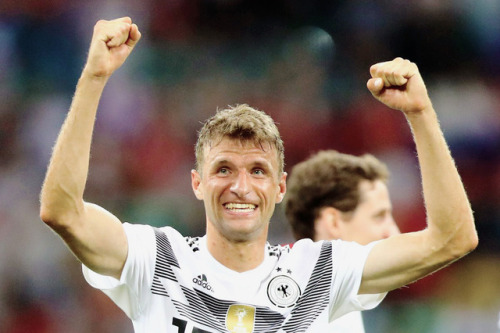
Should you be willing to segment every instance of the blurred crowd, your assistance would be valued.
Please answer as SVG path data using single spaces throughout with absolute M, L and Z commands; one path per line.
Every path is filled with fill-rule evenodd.
M 425 228 L 425 216 L 415 150 L 404 116 L 375 102 L 365 87 L 370 65 L 400 56 L 418 63 L 475 211 L 480 241 L 478 249 L 461 261 L 402 290 L 392 291 L 380 307 L 365 314 L 366 332 L 495 332 L 500 308 L 500 126 L 500 2 L 483 0 L 410 1 L 242 0 L 107 0 L 103 1 L 7 0 L 0 4 L 0 329 L 3 333 L 86 332 L 132 332 L 127 317 L 102 294 L 84 283 L 80 266 L 57 236 L 40 221 L 38 196 L 53 144 L 71 101 L 96 20 L 130 16 L 138 25 L 144 37 L 126 63 L 111 79 L 101 100 L 94 137 L 86 199 L 104 206 L 124 221 L 173 226 L 186 235 L 203 235 L 205 222 L 202 203 L 196 200 L 190 186 L 190 170 L 194 165 L 194 146 L 199 125 L 219 108 L 244 102 L 267 112 L 277 121 L 285 143 L 286 169 L 320 149 L 333 149 L 352 154 L 372 153 L 388 164 L 391 173 L 390 188 L 396 222 L 405 233 Z M 279 205 L 271 224 L 271 243 L 286 243 L 293 240 Z

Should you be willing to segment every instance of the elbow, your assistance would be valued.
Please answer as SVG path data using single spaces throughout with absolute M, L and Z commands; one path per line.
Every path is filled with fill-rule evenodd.
M 476 249 L 478 245 L 478 241 L 477 236 L 475 237 L 471 237 L 468 239 L 464 239 L 459 242 L 461 243 L 449 247 L 449 251 L 447 253 L 448 258 L 446 261 L 450 263 L 451 263 L 462 258 L 470 253 Z
M 467 222 L 467 223 L 463 225 L 469 226 L 463 234 L 463 237 L 460 237 L 462 242 L 463 246 L 464 255 L 469 253 L 476 249 L 479 243 L 478 235 L 475 226 L 474 218 L 472 216 Z
M 458 228 L 454 230 L 440 231 L 437 234 L 431 231 L 431 230 L 436 231 L 436 229 L 430 229 L 432 236 L 434 246 L 432 251 L 436 254 L 440 253 L 439 255 L 441 263 L 451 263 L 465 256 L 476 249 L 479 243 L 477 232 L 475 228 L 473 219 L 465 222 Z
M 48 226 L 56 231 L 66 228 L 80 216 L 84 210 L 84 202 L 81 198 L 69 195 L 67 191 L 54 191 L 42 190 L 40 197 L 40 208 L 39 215 L 41 220 Z
M 63 230 L 70 228 L 70 222 L 75 219 L 70 218 L 72 215 L 64 210 L 58 209 L 52 206 L 46 205 L 42 203 L 40 209 L 39 215 L 41 220 L 49 227 L 58 233 Z
M 476 249 L 479 243 L 478 235 L 474 227 L 473 229 L 461 235 L 454 240 L 449 248 L 451 249 L 451 255 L 453 259 L 458 259 L 468 254 Z
M 58 228 L 56 227 L 61 224 L 62 219 L 58 217 L 58 214 L 52 209 L 43 204 L 42 204 L 40 208 L 40 219 L 48 226 L 53 229 L 54 229 Z
M 466 248 L 466 253 L 469 253 L 475 250 L 479 244 L 479 241 L 478 236 L 476 231 L 474 230 L 473 234 L 472 232 L 468 240 Z
M 45 187 L 45 183 L 39 197 L 40 202 L 40 206 L 39 215 L 41 220 L 47 225 L 52 228 L 56 225 L 60 218 L 58 218 L 58 211 L 57 207 L 62 207 L 62 205 L 52 198 L 54 196 L 49 195 L 49 191 Z

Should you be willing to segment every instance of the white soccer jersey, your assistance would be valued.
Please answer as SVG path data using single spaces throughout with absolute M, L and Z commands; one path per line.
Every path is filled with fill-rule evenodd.
M 296 242 L 292 248 L 285 246 L 265 246 L 265 260 L 255 269 L 240 273 L 228 269 L 213 258 L 208 251 L 205 237 L 198 238 L 184 237 L 170 227 L 156 228 L 146 225 L 136 225 L 125 223 L 124 227 L 128 240 L 129 249 L 127 259 L 120 280 L 98 274 L 83 266 L 83 271 L 86 279 L 92 286 L 103 290 L 132 320 L 135 332 L 141 333 L 172 332 L 192 333 L 215 332 L 243 333 L 328 332 L 328 322 L 350 311 L 369 309 L 379 304 L 386 294 L 357 296 L 365 261 L 371 247 L 343 241 L 327 241 L 314 243 L 308 239 Z

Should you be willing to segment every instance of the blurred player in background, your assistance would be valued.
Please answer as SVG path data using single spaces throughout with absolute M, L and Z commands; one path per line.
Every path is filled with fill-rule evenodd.
M 368 154 L 358 156 L 343 154 L 333 150 L 326 150 L 315 154 L 306 160 L 294 166 L 287 182 L 287 194 L 284 201 L 286 214 L 296 240 L 309 238 L 315 241 L 340 239 L 366 245 L 374 241 L 387 238 L 400 233 L 392 215 L 392 206 L 387 185 L 389 173 L 385 164 L 373 156 Z M 364 333 L 364 328 L 361 312 L 351 312 L 332 322 L 329 332 Z

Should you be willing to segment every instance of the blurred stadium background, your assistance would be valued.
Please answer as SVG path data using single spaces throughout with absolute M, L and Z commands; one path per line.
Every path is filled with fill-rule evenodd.
M 365 313 L 366 332 L 472 333 L 498 331 L 500 304 L 500 19 L 500 1 L 492 0 L 397 1 L 255 0 L 91 0 L 87 1 L 65 0 L 2 0 L 0 8 L 0 331 L 10 333 L 42 333 L 132 332 L 130 321 L 102 294 L 84 283 L 79 264 L 59 239 L 38 218 L 38 196 L 51 149 L 70 102 L 87 50 L 95 21 L 131 15 L 143 33 L 142 41 L 124 66 L 111 79 L 102 98 L 95 133 L 86 199 L 101 204 L 126 221 L 174 226 L 186 235 L 203 235 L 204 217 L 202 204 L 192 195 L 189 172 L 194 163 L 193 147 L 200 124 L 218 108 L 244 102 L 270 113 L 278 123 L 285 143 L 287 169 L 319 149 L 331 148 L 354 154 L 370 152 L 386 162 L 392 172 L 390 187 L 396 218 L 403 232 L 425 228 L 419 175 L 411 135 L 403 117 L 373 101 L 365 87 L 371 64 L 401 56 L 418 63 L 472 202 L 480 238 L 479 248 L 461 261 L 421 281 L 391 293 L 379 308 Z M 293 240 L 279 205 L 271 226 L 271 243 L 283 243 Z

